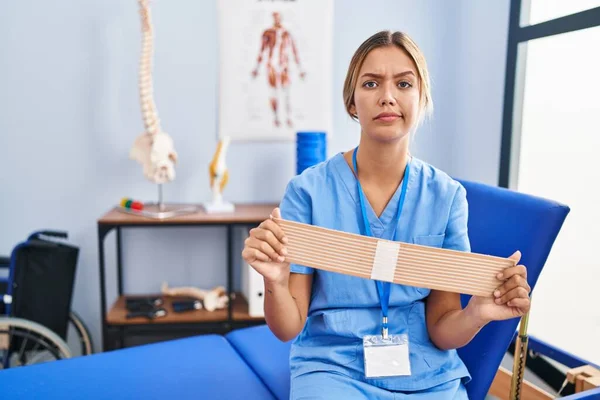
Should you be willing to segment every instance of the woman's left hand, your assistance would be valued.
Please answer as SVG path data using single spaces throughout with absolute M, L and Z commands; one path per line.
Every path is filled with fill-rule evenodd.
M 522 254 L 517 250 L 510 258 L 515 259 L 516 266 L 505 269 L 502 273 L 498 275 L 498 279 L 505 282 L 494 291 L 493 296 L 486 297 L 474 296 L 470 299 L 465 311 L 478 320 L 487 322 L 499 320 L 504 320 L 523 316 L 530 310 L 530 299 L 529 294 L 531 289 L 527 281 L 527 271 L 526 267 L 522 265 L 518 265 Z

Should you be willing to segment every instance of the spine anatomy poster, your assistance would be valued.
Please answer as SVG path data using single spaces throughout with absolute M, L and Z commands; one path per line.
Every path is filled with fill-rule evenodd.
M 296 132 L 310 130 L 331 133 L 332 117 L 332 70 L 333 0 L 218 0 L 219 25 L 219 134 L 221 138 L 226 136 L 235 141 L 272 140 L 294 140 Z

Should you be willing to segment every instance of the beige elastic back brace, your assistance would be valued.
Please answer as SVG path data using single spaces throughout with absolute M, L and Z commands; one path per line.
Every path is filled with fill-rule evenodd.
M 386 240 L 329 229 L 277 218 L 272 218 L 282 229 L 288 240 L 286 261 L 298 265 L 365 278 L 430 289 L 482 296 L 492 296 L 493 292 L 502 283 L 496 277 L 498 273 L 509 267 L 515 266 L 515 261 L 507 258 Z

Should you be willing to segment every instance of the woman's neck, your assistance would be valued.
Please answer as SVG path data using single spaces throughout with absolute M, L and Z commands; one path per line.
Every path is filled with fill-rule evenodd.
M 403 138 L 395 142 L 379 142 L 367 139 L 362 135 L 357 155 L 357 164 L 359 172 L 359 178 L 361 181 L 380 186 L 398 185 L 403 178 L 409 156 L 408 153 L 408 135 Z

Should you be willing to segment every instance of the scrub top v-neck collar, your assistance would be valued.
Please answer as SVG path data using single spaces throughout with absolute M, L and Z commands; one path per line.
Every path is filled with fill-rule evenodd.
M 379 218 L 376 214 L 368 200 L 364 203 L 367 212 L 367 216 L 375 236 L 380 237 L 389 229 L 393 229 L 391 225 L 395 216 L 399 202 L 402 189 L 402 181 L 399 184 L 390 200 L 389 200 Z M 356 178 L 353 170 L 344 157 L 343 153 L 339 152 L 334 157 L 335 164 L 336 169 L 355 203 L 359 208 L 359 197 Z M 415 168 L 410 168 L 409 173 L 409 177 L 405 175 L 403 179 L 408 179 L 407 185 L 407 190 L 405 202 L 408 200 L 408 196 L 415 171 Z

